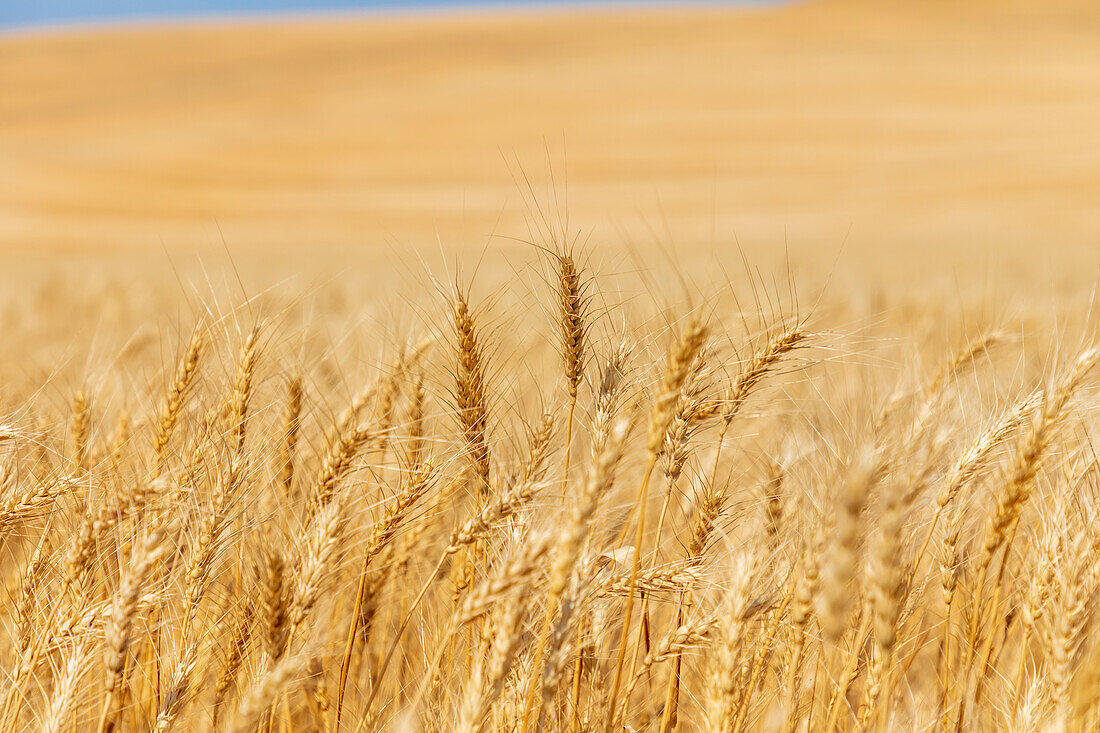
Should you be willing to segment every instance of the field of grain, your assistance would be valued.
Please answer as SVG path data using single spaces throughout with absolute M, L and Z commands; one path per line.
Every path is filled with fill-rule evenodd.
M 1091 731 L 1100 728 L 1100 467 L 1096 453 L 1100 347 L 1095 298 L 1100 232 L 1100 14 L 1090 3 L 821 1 L 772 7 L 540 11 L 28 32 L 0 36 L 0 652 L 0 733 L 20 731 L 741 731 Z

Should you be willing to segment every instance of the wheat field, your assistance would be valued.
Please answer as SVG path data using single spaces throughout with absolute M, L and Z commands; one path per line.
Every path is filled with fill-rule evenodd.
M 886 10 L 853 0 L 829 0 L 774 8 L 600 11 L 21 33 L 0 38 L 0 283 L 0 585 L 0 733 L 20 731 L 741 731 L 1090 731 L 1100 729 L 1100 466 L 1098 462 L 1097 149 L 1100 15 L 1087 3 L 900 3 Z
M 765 730 L 1092 730 L 1098 721 L 1095 597 L 1100 570 L 1095 514 L 1100 490 L 1094 446 L 1097 335 L 1088 307 L 1041 322 L 1003 318 L 945 327 L 926 311 L 893 313 L 869 324 L 866 314 L 805 302 L 797 291 L 745 272 L 725 292 L 666 297 L 670 282 L 645 277 L 630 290 L 619 276 L 601 277 L 584 251 L 552 236 L 525 262 L 529 291 L 480 293 L 478 279 L 436 282 L 406 320 L 388 313 L 348 327 L 339 316 L 268 292 L 235 306 L 197 305 L 174 334 L 130 340 L 106 362 L 93 358 L 79 383 L 24 373 L 25 393 L 9 395 L 2 432 L 6 671 L 3 724 L 7 730 Z M 39 308 L 65 320 L 80 309 L 57 295 Z

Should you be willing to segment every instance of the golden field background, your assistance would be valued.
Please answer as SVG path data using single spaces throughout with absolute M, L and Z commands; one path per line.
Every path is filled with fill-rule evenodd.
M 1096 265 L 1100 156 L 1095 133 L 1100 117 L 1100 13 L 1091 2 L 867 2 L 825 0 L 768 7 L 547 10 L 171 26 L 9 34 L 0 40 L 0 242 L 5 262 L 40 263 L 65 258 L 136 257 L 163 266 L 163 252 L 222 251 L 221 236 L 240 260 L 253 265 L 272 252 L 292 270 L 336 258 L 351 263 L 443 246 L 480 251 L 489 235 L 525 236 L 522 171 L 531 177 L 546 206 L 549 160 L 573 223 L 602 246 L 673 244 L 682 258 L 731 255 L 735 237 L 754 261 L 772 264 L 783 245 L 810 271 L 839 259 L 842 270 L 890 276 L 895 286 L 959 271 L 962 280 L 1016 266 L 1047 285 L 1090 279 Z
M 17 32 L 0 36 L 0 647 L 0 733 L 19 731 L 661 731 L 1091 731 L 1100 727 L 1100 562 L 1096 299 L 1100 210 L 1100 11 L 1092 3 L 819 1 L 768 7 L 538 10 Z

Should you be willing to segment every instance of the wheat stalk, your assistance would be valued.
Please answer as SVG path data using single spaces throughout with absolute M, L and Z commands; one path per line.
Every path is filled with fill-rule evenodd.
M 132 565 L 121 581 L 111 605 L 110 619 L 106 631 L 107 647 L 104 656 L 107 674 L 106 694 L 98 727 L 99 733 L 112 730 L 117 722 L 118 712 L 115 706 L 123 680 L 127 655 L 132 639 L 133 624 L 142 604 L 142 593 L 153 570 L 157 566 L 168 550 L 165 533 L 159 530 L 150 533 L 136 554 Z
M 622 630 L 604 726 L 604 730 L 609 733 L 615 716 L 618 693 L 622 680 L 622 675 L 634 603 L 634 586 L 637 579 L 645 527 L 645 510 L 650 479 L 673 417 L 675 406 L 679 399 L 690 368 L 707 337 L 707 328 L 698 321 L 693 321 L 685 330 L 674 349 L 669 353 L 663 378 L 651 413 L 647 448 L 648 454 L 647 463 L 634 505 L 638 511 L 638 516 L 630 585 L 622 620 Z

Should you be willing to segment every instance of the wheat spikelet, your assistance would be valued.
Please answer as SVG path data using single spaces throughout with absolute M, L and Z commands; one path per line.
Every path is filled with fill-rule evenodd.
M 701 563 L 708 544 L 716 528 L 728 498 L 727 487 L 723 485 L 716 485 L 710 484 L 703 491 L 697 508 L 686 550 L 686 556 L 692 563 L 697 564 Z
M 1100 358 L 1100 350 L 1093 349 L 1082 354 L 1070 374 L 1053 392 L 1044 395 L 1044 405 L 1031 430 L 1020 446 L 1012 472 L 997 497 L 997 501 L 983 550 L 986 555 L 992 554 L 1004 543 L 1009 526 L 1015 522 L 1030 494 L 1031 485 L 1039 466 L 1039 460 L 1049 445 L 1053 434 L 1064 416 L 1066 405 L 1084 377 Z
M 463 548 L 473 544 L 486 536 L 489 531 L 503 520 L 514 515 L 530 502 L 534 495 L 536 486 L 529 482 L 522 481 L 513 484 L 496 500 L 487 504 L 452 533 L 444 552 L 445 555 L 455 554 Z
M 1012 713 L 1016 713 L 1024 690 L 1024 680 L 1028 659 L 1029 643 L 1045 613 L 1051 590 L 1053 588 L 1059 566 L 1063 526 L 1057 526 L 1047 531 L 1041 546 L 1042 555 L 1039 564 L 1039 571 L 1033 574 L 1029 580 L 1020 614 L 1022 627 L 1022 638 L 1020 644 L 1020 657 L 1013 690 Z M 1058 523 L 1067 520 L 1063 502 L 1060 508 L 1053 513 L 1054 522 Z
M 201 331 L 196 329 L 192 335 L 187 348 L 178 368 L 175 379 L 168 391 L 156 427 L 151 468 L 151 473 L 154 477 L 160 474 L 168 446 L 197 375 L 204 342 Z
M 341 430 L 325 455 L 320 468 L 314 480 L 311 493 L 311 511 L 316 511 L 327 506 L 336 493 L 340 482 L 348 473 L 357 454 L 368 442 L 377 437 L 377 433 L 369 428 L 356 426 Z
M 294 376 L 288 380 L 286 394 L 277 462 L 279 472 L 277 482 L 281 497 L 291 496 L 295 467 L 295 452 L 300 432 L 303 397 L 302 380 L 300 376 Z
M 176 661 L 175 665 L 169 677 L 168 685 L 160 705 L 153 727 L 154 733 L 167 733 L 172 729 L 190 698 L 193 673 L 198 662 L 196 645 L 192 645 L 186 648 L 182 657 Z
M 539 570 L 539 563 L 548 551 L 549 543 L 545 536 L 529 540 L 514 559 L 506 565 L 494 576 L 487 579 L 471 590 L 454 614 L 453 627 L 460 627 L 471 623 L 485 614 L 503 598 L 530 581 Z
M 417 371 L 410 385 L 406 423 L 408 427 L 408 436 L 406 442 L 406 462 L 411 466 L 421 465 L 424 461 L 424 455 L 426 448 L 426 422 L 425 407 L 427 398 L 424 385 L 424 371 Z
M 676 345 L 668 354 L 664 374 L 657 392 L 650 417 L 648 442 L 647 447 L 651 455 L 658 455 L 667 436 L 668 430 L 675 416 L 675 409 L 682 397 L 682 391 L 690 376 L 692 367 L 707 338 L 707 329 L 701 322 L 695 321 L 687 326 Z
M 88 404 L 83 390 L 79 390 L 74 394 L 70 430 L 72 441 L 72 462 L 77 475 L 82 476 L 87 473 L 89 465 L 89 451 L 90 421 Z
M 1011 719 L 1008 730 L 1012 733 L 1028 733 L 1032 731 L 1041 730 L 1040 724 L 1043 718 L 1043 705 L 1046 692 L 1046 681 L 1039 676 L 1035 676 L 1027 686 L 1022 702 L 1017 708 Z
M 784 466 L 778 461 L 769 458 L 767 474 L 763 486 L 764 530 L 768 545 L 773 548 L 779 543 L 784 524 L 784 509 L 783 484 L 786 473 Z
M 41 721 L 39 729 L 42 733 L 61 733 L 65 730 L 79 694 L 80 681 L 91 665 L 91 654 L 86 644 L 80 643 L 72 649 L 62 667 L 62 673 L 56 682 L 51 701 L 45 715 Z
M 852 637 L 851 646 L 837 684 L 834 689 L 828 707 L 828 714 L 824 729 L 825 733 L 833 733 L 837 728 L 841 712 L 842 705 L 846 704 L 846 699 L 850 688 L 859 673 L 859 664 L 866 637 L 870 630 L 872 621 L 872 615 L 869 608 L 865 607 L 861 613 L 861 620 Z
M 811 541 L 803 553 L 801 574 L 794 586 L 791 619 L 791 638 L 784 685 L 787 702 L 787 714 L 784 732 L 789 733 L 795 728 L 799 717 L 798 692 L 798 682 L 806 648 L 806 643 L 815 599 L 819 591 L 821 552 L 824 538 L 819 533 Z
M 236 493 L 236 487 L 231 486 L 232 482 L 239 480 L 235 471 L 230 477 L 217 479 L 210 507 L 201 520 L 195 541 L 192 546 L 185 576 L 184 598 L 186 606 L 183 634 L 185 638 L 198 612 L 200 602 L 209 584 L 213 563 L 222 540 L 223 531 L 229 515 L 230 503 Z
M 380 382 L 376 382 L 356 396 L 336 425 L 329 438 L 328 447 L 312 485 L 311 494 L 310 515 L 327 505 L 337 491 L 339 484 L 350 471 L 354 460 L 363 448 L 373 441 L 380 441 L 386 438 L 389 431 L 386 425 L 399 382 L 400 362 L 397 371 Z M 358 424 L 359 416 L 368 401 L 378 393 L 379 385 L 387 396 L 382 399 L 380 420 L 366 426 Z M 386 406 L 388 400 L 391 406 Z
M 1058 708 L 1059 717 L 1068 722 L 1072 716 L 1072 704 L 1069 693 L 1079 661 L 1089 619 L 1093 611 L 1093 598 L 1095 591 L 1093 568 L 1098 560 L 1088 552 L 1084 535 L 1079 535 L 1069 550 L 1069 558 L 1063 561 L 1056 578 L 1056 601 L 1051 616 L 1050 674 L 1051 680 L 1051 696 Z
M 476 331 L 476 319 L 470 310 L 465 297 L 460 291 L 456 291 L 452 304 L 453 321 L 456 339 L 456 356 L 455 389 L 456 409 L 464 444 L 478 481 L 478 497 L 482 502 L 488 493 L 490 456 L 487 432 L 488 413 L 484 356 Z
M 957 495 L 961 489 L 971 483 L 984 467 L 995 448 L 1014 432 L 1017 427 L 1039 406 L 1042 396 L 1040 392 L 1032 392 L 1021 400 L 1001 418 L 984 431 L 950 469 L 935 500 L 936 508 L 946 507 Z
M 748 398 L 765 377 L 776 368 L 782 358 L 800 346 L 809 336 L 800 322 L 796 322 L 771 338 L 757 351 L 732 385 L 724 401 L 722 412 L 722 418 L 725 423 L 731 422 L 740 412 Z
M 861 517 L 876 478 L 876 462 L 870 450 L 858 455 L 845 480 L 833 524 L 833 537 L 821 573 L 820 618 L 825 639 L 836 642 L 848 626 L 852 596 L 852 587 L 858 571 L 861 534 Z
M 569 398 L 572 404 L 576 401 L 578 389 L 584 373 L 586 353 L 584 340 L 588 318 L 589 299 L 586 284 L 571 253 L 566 250 L 555 255 L 558 267 L 558 298 L 561 347 L 563 366 Z
M 86 588 L 91 578 L 92 565 L 97 543 L 116 523 L 109 513 L 107 505 L 102 505 L 93 513 L 90 507 L 83 517 L 80 529 L 73 538 L 71 548 L 66 555 L 65 568 L 66 573 L 64 582 L 67 587 Z
M 11 487 L 10 494 L 0 504 L 0 538 L 6 536 L 18 522 L 23 522 L 46 513 L 59 498 L 73 488 L 75 480 L 67 475 L 40 482 L 30 482 L 30 485 L 21 490 L 17 487 Z
M 113 729 L 117 719 L 118 712 L 114 706 L 124 674 L 127 654 L 131 643 L 134 620 L 141 607 L 142 593 L 153 570 L 157 566 L 168 550 L 164 532 L 159 530 L 149 534 L 136 554 L 133 563 L 122 580 L 111 604 L 110 618 L 106 630 L 107 647 L 104 656 L 107 673 L 106 695 L 99 724 L 99 733 Z
M 111 439 L 108 451 L 108 474 L 113 482 L 117 485 L 121 480 L 120 474 L 124 451 L 130 438 L 131 430 L 131 416 L 129 410 L 124 407 L 119 413 Z
M 710 733 L 726 732 L 733 728 L 742 648 L 745 639 L 750 603 L 749 594 L 755 560 L 748 555 L 740 555 L 734 562 L 730 571 L 730 580 L 724 593 L 723 606 L 717 614 L 715 654 L 709 658 L 706 692 L 705 719 L 706 730 Z
M 665 497 L 671 496 L 672 490 L 679 478 L 690 453 L 689 447 L 692 439 L 703 426 L 705 420 L 704 416 L 716 411 L 719 402 L 709 399 L 708 392 L 709 385 L 705 381 L 708 364 L 708 349 L 704 346 L 696 357 L 683 388 L 679 406 L 669 426 L 661 451 L 663 470 L 669 490 Z M 663 518 L 668 502 L 667 497 L 661 513 Z
M 603 449 L 603 445 L 618 414 L 624 388 L 628 356 L 628 345 L 620 340 L 618 345 L 611 351 L 601 367 L 599 380 L 594 390 L 593 399 L 592 418 L 590 430 L 591 455 L 594 461 Z
M 261 586 L 260 609 L 259 615 L 262 623 L 264 649 L 270 661 L 274 663 L 282 657 L 287 639 L 289 607 L 290 601 L 284 558 L 279 549 L 271 544 L 266 544 L 259 549 L 261 558 L 256 571 Z
M 230 426 L 231 449 L 236 456 L 244 453 L 249 403 L 252 393 L 257 357 L 257 330 L 253 329 L 246 338 L 240 349 L 230 401 Z
M 228 646 L 221 658 L 214 684 L 213 706 L 211 727 L 217 730 L 217 724 L 225 701 L 236 679 L 239 670 L 245 659 L 252 633 L 251 613 L 246 612 L 242 614 L 231 613 L 226 617 L 232 633 Z
M 367 542 L 365 557 L 367 563 L 379 555 L 392 541 L 404 523 L 409 521 L 411 511 L 434 487 L 438 478 L 438 470 L 430 459 L 425 463 L 416 466 L 406 474 L 407 478 L 401 489 L 386 503 L 382 518 L 372 526 L 370 535 Z
M 700 582 L 700 574 L 693 566 L 691 560 L 660 567 L 652 568 L 639 572 L 632 585 L 635 595 L 673 594 L 687 591 Z M 593 584 L 592 592 L 598 597 L 618 596 L 625 597 L 631 592 L 631 573 L 627 571 L 610 575 L 605 579 Z
M 521 639 L 520 631 L 524 613 L 519 593 L 512 592 L 495 623 L 496 633 L 483 669 L 476 669 L 464 694 L 455 730 L 464 733 L 479 733 L 487 728 L 492 707 L 499 698 L 503 689 L 505 679 L 512 666 L 517 648 Z
M 289 623 L 288 636 L 293 637 L 317 602 L 321 589 L 335 562 L 346 521 L 342 500 L 337 499 L 330 502 L 314 517 L 307 533 L 297 571 L 297 575 L 289 610 Z
M 999 331 L 984 331 L 974 338 L 967 342 L 927 385 L 925 393 L 934 397 L 939 394 L 947 379 L 951 377 L 957 377 L 965 370 L 974 366 L 980 356 L 986 355 L 996 346 L 1006 340 L 1006 334 Z
M 934 500 L 935 512 L 914 564 L 914 571 L 918 568 L 941 517 L 944 511 L 955 499 L 961 490 L 972 483 L 989 464 L 996 448 L 1017 429 L 1038 406 L 1041 400 L 1041 392 L 1035 391 L 1019 401 L 997 421 L 984 430 L 967 450 L 951 467 L 942 482 L 941 487 Z
M 257 729 L 261 720 L 277 698 L 295 679 L 301 676 L 306 666 L 306 660 L 298 656 L 287 656 L 253 683 L 247 692 L 243 695 L 237 708 L 236 715 L 232 730 L 236 733 L 251 733 Z
M 952 660 L 953 622 L 952 613 L 960 575 L 963 570 L 963 562 L 962 549 L 960 545 L 961 522 L 961 512 L 956 510 L 951 517 L 943 542 L 941 551 L 940 572 L 945 610 L 944 614 L 945 618 L 941 643 L 941 670 L 940 674 L 941 696 L 941 708 L 947 696 Z
M 904 586 L 900 536 L 903 520 L 903 503 L 897 491 L 887 491 L 884 495 L 884 504 L 871 555 L 868 595 L 870 600 L 876 652 L 875 665 L 877 687 L 873 694 L 868 695 L 868 714 L 878 711 L 879 726 L 885 725 L 890 703 L 893 674 L 892 666 L 897 642 L 897 629 L 898 619 L 903 602 Z
M 38 611 L 38 591 L 53 559 L 49 536 L 45 535 L 40 540 L 21 578 L 15 616 L 16 620 L 19 651 L 25 652 L 30 642 Z
M 639 682 L 653 666 L 673 658 L 685 649 L 704 643 L 717 625 L 717 619 L 705 617 L 692 622 L 681 624 L 660 639 L 645 656 L 630 682 L 624 690 L 622 702 L 615 719 L 625 719 L 630 700 Z

